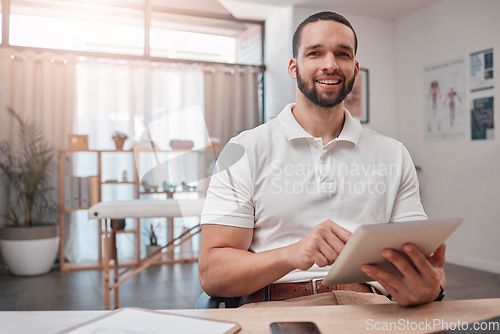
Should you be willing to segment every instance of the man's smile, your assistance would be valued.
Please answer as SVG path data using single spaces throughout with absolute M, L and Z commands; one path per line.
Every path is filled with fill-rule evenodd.
M 326 80 L 322 79 L 324 80 L 317 80 L 315 81 L 322 84 L 333 85 L 337 84 L 341 82 L 340 80 Z

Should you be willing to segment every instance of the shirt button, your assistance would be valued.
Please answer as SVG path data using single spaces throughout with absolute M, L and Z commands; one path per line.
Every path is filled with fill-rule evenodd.
M 313 145 L 315 147 L 319 146 L 318 145 L 317 142 L 314 142 Z
M 320 161 L 322 165 L 326 165 L 326 160 L 325 159 L 321 159 Z

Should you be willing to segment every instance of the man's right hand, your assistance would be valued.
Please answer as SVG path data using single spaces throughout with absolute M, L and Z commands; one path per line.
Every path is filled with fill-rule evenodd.
M 352 233 L 330 220 L 326 220 L 314 228 L 298 242 L 289 246 L 289 260 L 292 266 L 301 270 L 306 270 L 315 264 L 322 267 L 333 264 L 337 258 Z

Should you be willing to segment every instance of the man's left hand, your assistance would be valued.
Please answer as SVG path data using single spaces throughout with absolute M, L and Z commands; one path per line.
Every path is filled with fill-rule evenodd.
M 397 251 L 390 249 L 383 250 L 382 255 L 399 269 L 403 276 L 401 277 L 379 268 L 373 265 L 364 265 L 360 268 L 369 276 L 380 283 L 398 303 L 404 306 L 417 305 L 433 301 L 439 296 L 441 290 L 440 285 L 444 288 L 445 278 L 444 272 L 445 256 L 445 244 L 443 244 L 432 254 L 427 258 L 412 244 L 405 244 L 403 249 L 413 263 L 413 265 L 403 256 Z

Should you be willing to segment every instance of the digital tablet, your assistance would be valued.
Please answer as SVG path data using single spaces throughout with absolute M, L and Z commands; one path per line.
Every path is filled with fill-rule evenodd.
M 382 256 L 382 250 L 389 248 L 401 252 L 404 256 L 403 246 L 407 243 L 413 243 L 426 257 L 433 253 L 462 222 L 464 218 L 452 218 L 439 220 L 425 220 L 384 224 L 364 225 L 357 228 L 351 236 L 331 268 L 322 284 L 327 285 L 368 282 L 374 280 L 361 271 L 362 264 L 372 264 L 396 274 L 401 275 L 398 269 Z

